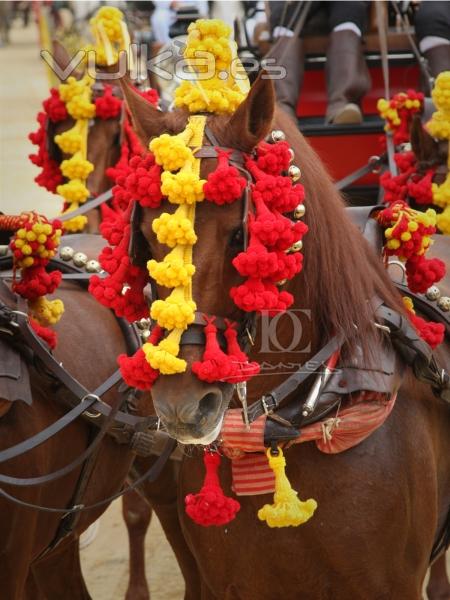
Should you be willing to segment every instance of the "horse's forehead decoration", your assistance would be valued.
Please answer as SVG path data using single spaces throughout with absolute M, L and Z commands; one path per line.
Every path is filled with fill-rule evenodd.
M 90 289 L 100 301 L 124 314 L 138 318 L 143 316 L 142 292 L 138 289 L 143 279 L 134 276 L 133 265 L 125 274 L 116 269 L 110 259 L 111 251 L 118 261 L 125 261 L 130 233 L 129 219 L 134 201 L 144 207 L 157 208 L 165 201 L 178 206 L 174 213 L 164 212 L 152 221 L 152 229 L 159 243 L 168 246 L 169 250 L 162 261 L 150 260 L 147 265 L 148 275 L 159 285 L 173 290 L 165 300 L 155 299 L 150 308 L 150 316 L 156 323 L 151 336 L 134 357 L 120 359 L 123 377 L 130 385 L 148 389 L 160 373 L 166 375 L 184 372 L 188 366 L 179 355 L 183 334 L 193 323 L 202 324 L 202 316 L 197 313 L 197 299 L 193 297 L 193 280 L 196 268 L 193 262 L 193 248 L 197 241 L 195 229 L 196 203 L 207 201 L 221 205 L 235 202 L 250 190 L 255 214 L 249 215 L 250 241 L 248 247 L 233 259 L 233 265 L 244 279 L 243 283 L 230 291 L 235 304 L 244 311 L 277 313 L 288 308 L 294 299 L 291 294 L 278 288 L 300 272 L 302 264 L 301 240 L 308 227 L 298 219 L 304 214 L 304 188 L 300 183 L 293 185 L 299 177 L 298 169 L 290 167 L 292 153 L 287 142 L 279 139 L 273 143 L 261 142 L 250 156 L 241 156 L 240 164 L 245 163 L 245 169 L 234 166 L 232 149 L 218 148 L 211 149 L 218 159 L 216 169 L 204 180 L 200 178 L 201 151 L 205 137 L 215 144 L 206 125 L 207 117 L 194 112 L 233 113 L 246 96 L 249 88 L 248 81 L 235 81 L 231 75 L 231 62 L 236 60 L 235 43 L 229 41 L 230 28 L 222 22 L 200 20 L 190 26 L 185 56 L 190 61 L 194 72 L 198 69 L 193 60 L 196 50 L 206 51 L 214 69 L 213 79 L 190 81 L 180 86 L 176 98 L 176 104 L 188 108 L 191 113 L 184 131 L 176 135 L 163 134 L 151 141 L 147 156 L 130 160 L 128 175 L 117 180 L 118 186 L 131 202 L 121 239 L 116 238 L 107 256 L 100 257 L 101 264 L 110 274 L 110 278 L 93 277 Z M 244 382 L 259 372 L 259 364 L 250 361 L 240 348 L 235 323 L 225 321 L 226 352 L 220 347 L 214 317 L 204 316 L 206 344 L 203 359 L 192 365 L 192 370 L 199 379 L 206 381 Z M 126 283 L 125 295 L 116 293 Z M 286 217 L 283 213 L 295 213 L 294 220 Z M 106 238 L 114 241 L 105 225 Z M 218 76 L 225 72 L 229 77 Z
M 91 196 L 86 182 L 95 167 L 87 158 L 89 128 L 93 119 L 98 118 L 103 120 L 118 118 L 122 111 L 122 99 L 114 96 L 112 85 L 102 85 L 102 94 L 94 98 L 93 87 L 95 80 L 86 72 L 80 80 L 70 77 L 57 88 L 52 88 L 50 97 L 43 102 L 43 112 L 38 113 L 39 130 L 29 136 L 31 141 L 38 146 L 38 153 L 30 156 L 31 161 L 43 170 L 37 177 L 36 182 L 53 193 L 59 194 L 64 200 L 63 214 L 76 210 Z M 84 48 L 86 59 L 94 51 L 96 65 L 107 66 L 116 64 L 119 59 L 119 52 L 128 48 L 130 44 L 129 34 L 121 11 L 113 7 L 102 7 L 91 20 L 92 33 L 96 43 Z M 75 121 L 73 127 L 48 141 L 48 125 L 64 121 L 70 117 Z M 82 214 L 66 221 L 64 225 L 66 230 L 71 232 L 82 231 L 88 219 Z M 48 149 L 49 143 L 53 143 L 66 155 L 71 156 L 59 165 L 51 156 Z M 126 126 L 122 151 L 136 143 L 129 138 L 135 137 Z M 154 103 L 158 98 L 148 97 Z

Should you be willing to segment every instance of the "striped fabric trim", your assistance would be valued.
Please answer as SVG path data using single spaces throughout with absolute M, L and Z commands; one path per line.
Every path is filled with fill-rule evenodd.
M 256 495 L 274 492 L 274 477 L 265 455 L 264 434 L 266 415 L 262 416 L 252 423 L 248 431 L 243 421 L 241 409 L 230 409 L 226 413 L 221 434 L 222 442 L 221 451 L 232 460 L 232 489 L 238 495 Z M 315 441 L 318 449 L 325 453 L 339 453 L 359 444 L 384 423 L 394 407 L 396 394 L 390 398 L 376 393 L 363 392 L 356 397 L 352 398 L 345 408 L 338 412 L 335 416 L 304 427 L 299 438 L 289 443 L 289 445 L 311 441 Z

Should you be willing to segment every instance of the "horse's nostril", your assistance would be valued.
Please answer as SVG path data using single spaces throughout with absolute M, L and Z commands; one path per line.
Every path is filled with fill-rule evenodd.
M 214 392 L 210 392 L 201 399 L 199 403 L 199 411 L 204 418 L 209 416 L 212 413 L 216 412 L 221 402 L 221 397 L 220 393 Z

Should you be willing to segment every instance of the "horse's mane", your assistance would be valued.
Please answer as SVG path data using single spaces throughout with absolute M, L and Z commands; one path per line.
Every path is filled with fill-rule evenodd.
M 380 259 L 369 246 L 357 228 L 350 220 L 345 211 L 344 202 L 317 155 L 305 139 L 293 126 L 292 122 L 281 110 L 277 110 L 272 128 L 284 130 L 295 153 L 295 163 L 301 168 L 306 194 L 305 204 L 306 210 L 305 220 L 309 227 L 309 231 L 304 240 L 304 267 L 296 291 L 296 301 L 301 300 L 301 307 L 310 308 L 319 341 L 323 342 L 335 332 L 342 331 L 347 347 L 350 351 L 357 341 L 368 352 L 373 341 L 373 308 L 368 300 L 378 298 L 387 305 L 403 312 L 403 304 Z M 233 138 L 227 125 L 228 117 L 214 116 L 207 121 L 222 145 L 243 150 L 240 141 Z M 168 130 L 176 134 L 185 127 L 187 115 L 183 110 L 167 114 L 166 125 Z

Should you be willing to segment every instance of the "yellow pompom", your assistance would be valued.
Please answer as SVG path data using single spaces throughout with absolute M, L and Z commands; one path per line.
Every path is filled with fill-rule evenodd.
M 177 204 L 193 204 L 204 199 L 203 187 L 206 181 L 201 179 L 192 171 L 192 167 L 189 165 L 177 173 L 173 174 L 167 171 L 163 172 L 161 176 L 161 190 L 164 196 L 167 196 L 170 203 Z
M 186 291 L 184 287 L 176 287 L 165 300 L 157 300 L 152 303 L 150 313 L 151 317 L 156 320 L 159 325 L 164 328 L 169 330 L 178 329 L 183 330 L 194 321 L 195 317 L 196 305 L 194 301 L 186 298 Z
M 192 222 L 188 216 L 187 205 L 181 205 L 174 214 L 162 213 L 159 218 L 154 219 L 152 223 L 152 230 L 156 233 L 158 241 L 172 248 L 179 244 L 182 245 L 193 245 L 198 240 L 194 230 Z
M 152 140 L 149 147 L 155 158 L 156 163 L 162 166 L 165 171 L 175 171 L 183 167 L 187 161 L 193 160 L 193 155 L 191 150 L 187 147 L 185 139 L 187 136 L 186 129 L 185 132 L 174 136 L 168 134 L 164 134 Z
M 403 296 L 402 299 L 404 305 L 407 310 L 415 314 L 413 302 L 411 298 L 407 296 Z
M 440 231 L 445 234 L 449 235 L 450 233 L 450 206 L 447 206 L 442 213 L 437 216 L 437 226 Z
M 80 151 L 82 143 L 82 137 L 80 133 L 73 128 L 63 133 L 56 135 L 54 140 L 63 153 L 68 154 L 74 154 L 79 151 Z
M 436 78 L 434 87 L 432 93 L 433 102 L 439 111 L 446 113 L 450 113 L 450 71 L 443 71 Z
M 90 97 L 90 93 L 88 94 L 78 95 L 76 96 L 66 104 L 67 111 L 75 120 L 82 119 L 91 119 L 95 116 L 96 108 L 95 104 L 91 103 L 89 97 Z
M 91 172 L 94 170 L 94 165 L 90 162 L 79 155 L 75 155 L 69 159 L 62 162 L 60 167 L 63 175 L 69 179 L 73 179 L 86 180 Z
M 162 375 L 167 375 L 185 372 L 187 366 L 186 361 L 177 357 L 180 349 L 179 345 L 181 337 L 182 331 L 178 330 L 174 330 L 166 338 L 159 342 L 158 346 L 148 343 L 144 344 L 142 348 L 144 352 L 147 361 L 153 369 L 159 370 Z
M 299 500 L 297 492 L 292 488 L 285 472 L 286 462 L 282 450 L 278 446 L 278 455 L 273 455 L 271 449 L 266 450 L 270 468 L 273 470 L 275 477 L 275 485 L 274 504 L 271 505 L 267 504 L 258 511 L 258 518 L 262 521 L 266 521 L 269 527 L 279 527 L 298 526 L 304 523 L 310 519 L 314 513 L 317 507 L 317 503 L 313 498 L 303 502 Z
M 195 272 L 195 267 L 190 261 L 186 254 L 192 254 L 188 252 L 189 248 L 184 246 L 177 246 L 165 256 L 162 262 L 158 262 L 153 259 L 148 262 L 147 266 L 150 276 L 160 285 L 170 288 L 189 285 L 192 277 Z
M 84 203 L 89 196 L 89 191 L 82 180 L 74 179 L 67 183 L 57 186 L 57 193 L 61 195 L 63 198 L 69 202 L 73 202 Z
M 56 324 L 60 319 L 64 311 L 64 306 L 62 301 L 57 299 L 52 301 L 47 300 L 47 298 L 43 296 L 32 302 L 29 302 L 29 306 L 33 314 L 33 317 L 42 325 L 46 326 Z
M 74 76 L 70 76 L 65 83 L 60 84 L 58 88 L 61 100 L 66 103 L 73 99 L 77 95 L 83 92 L 85 86 L 82 80 L 80 81 L 76 80 Z
M 90 21 L 91 26 L 96 27 L 101 26 L 109 40 L 113 42 L 121 41 L 122 37 L 122 27 L 121 22 L 125 19 L 122 11 L 117 8 L 105 6 L 99 9 L 95 15 Z
M 442 208 L 444 208 L 450 205 L 450 174 L 448 174 L 444 182 L 440 185 L 434 183 L 432 184 L 433 204 Z

